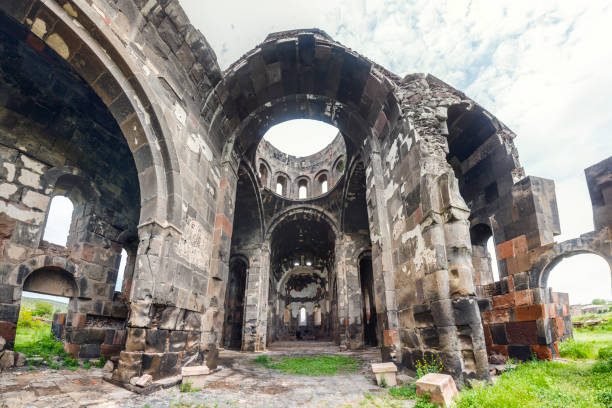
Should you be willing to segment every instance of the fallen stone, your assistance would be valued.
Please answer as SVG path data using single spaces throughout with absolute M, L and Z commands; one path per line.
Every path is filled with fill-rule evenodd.
M 377 384 L 380 386 L 384 385 L 387 386 L 396 386 L 397 384 L 396 378 L 397 366 L 391 362 L 385 363 L 372 363 L 372 370 L 376 377 Z
M 152 384 L 153 380 L 152 376 L 148 374 L 145 374 L 138 378 L 138 379 L 135 384 L 137 386 L 143 388 L 147 387 Z
M 15 360 L 15 353 L 11 350 L 5 350 L 1 352 L 0 353 L 0 371 L 2 371 L 11 367 L 13 367 Z
M 218 350 L 214 344 L 208 347 L 210 348 L 206 356 L 206 361 L 205 363 L 207 367 L 211 370 L 213 370 L 217 368 L 218 362 L 218 358 L 219 354 Z
M 0 337 L 0 352 L 3 351 L 6 344 L 6 340 L 1 336 Z
M 505 364 L 506 358 L 506 357 L 501 354 L 495 353 L 494 353 L 489 356 L 489 363 L 494 365 Z
M 110 360 L 106 362 L 103 368 L 103 371 L 108 372 L 112 372 L 114 368 L 114 363 Z
M 17 367 L 23 367 L 26 363 L 27 358 L 25 354 L 20 352 L 16 352 L 15 355 L 15 361 L 14 365 Z
M 416 385 L 417 396 L 422 396 L 426 394 L 430 395 L 430 401 L 444 407 L 449 406 L 453 403 L 453 399 L 458 392 L 454 380 L 449 374 L 430 373 L 417 380 Z

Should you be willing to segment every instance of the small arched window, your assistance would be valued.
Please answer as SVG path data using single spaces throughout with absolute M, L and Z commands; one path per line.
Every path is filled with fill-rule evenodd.
M 305 307 L 301 307 L 299 313 L 299 326 L 306 326 L 307 324 L 307 318 L 306 311 Z
M 126 250 L 122 248 L 121 253 L 120 263 L 119 266 L 118 273 L 115 286 L 115 291 L 122 291 L 122 286 L 124 279 L 126 267 L 128 259 L 128 255 Z
M 318 180 L 320 185 L 320 190 L 322 194 L 326 193 L 328 190 L 328 183 L 327 176 L 324 174 L 322 174 L 319 178 Z
M 266 166 L 262 163 L 261 162 L 259 169 L 259 175 L 263 186 L 267 186 L 267 179 L 268 173 L 267 175 L 267 170 Z
M 307 198 L 307 181 L 305 180 L 300 180 L 300 182 L 298 184 L 298 197 L 299 199 L 303 199 Z
M 283 195 L 286 193 L 286 181 L 285 177 L 281 176 L 278 176 L 277 178 L 276 189 L 276 193 L 282 196 Z
M 43 236 L 43 240 L 58 245 L 67 246 L 67 244 L 74 208 L 72 201 L 67 197 L 58 195 L 52 198 Z

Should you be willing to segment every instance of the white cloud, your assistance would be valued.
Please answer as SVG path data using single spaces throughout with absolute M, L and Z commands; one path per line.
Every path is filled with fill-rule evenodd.
M 325 30 L 336 40 L 401 75 L 414 72 L 431 73 L 466 93 L 490 111 L 517 133 L 516 143 L 526 174 L 555 179 L 563 234 L 561 240 L 592 230 L 592 217 L 583 169 L 609 156 L 612 152 L 612 68 L 612 53 L 609 41 L 612 36 L 612 3 L 608 1 L 514 0 L 490 1 L 486 0 L 406 1 L 362 0 L 321 1 L 267 0 L 263 2 L 181 0 L 193 22 L 208 39 L 217 53 L 221 66 L 225 67 L 262 41 L 268 33 L 286 29 L 317 27 Z

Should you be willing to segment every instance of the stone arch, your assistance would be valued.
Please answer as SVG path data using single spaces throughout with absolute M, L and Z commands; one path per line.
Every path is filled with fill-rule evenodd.
M 340 235 L 340 231 L 338 227 L 338 223 L 333 215 L 324 210 L 312 205 L 296 205 L 288 208 L 284 211 L 278 214 L 270 221 L 265 234 L 265 240 L 269 242 L 275 229 L 285 221 L 294 216 L 314 217 L 325 222 L 334 234 L 337 239 Z
M 291 192 L 290 186 L 292 186 L 292 182 L 288 174 L 284 172 L 278 171 L 274 173 L 273 184 L 273 191 L 277 194 L 277 190 L 276 186 L 280 183 L 282 186 L 282 196 L 288 198 Z
M 210 133 L 220 145 L 225 145 L 224 151 L 226 155 L 232 151 L 251 155 L 263 134 L 262 128 L 268 128 L 274 124 L 295 117 L 317 119 L 327 122 L 335 126 L 358 146 L 371 135 L 380 138 L 386 137 L 397 121 L 400 111 L 391 78 L 400 79 L 389 72 L 331 39 L 325 32 L 316 29 L 289 31 L 271 34 L 256 48 L 248 53 L 229 68 L 223 80 L 219 82 L 207 100 L 205 117 L 210 117 Z
M 297 192 L 296 198 L 303 200 L 311 198 L 313 195 L 313 188 L 312 183 L 309 177 L 304 175 L 299 175 L 301 176 L 296 177 L 294 181 L 294 184 L 296 188 L 296 192 Z M 306 189 L 306 193 L 305 197 L 301 198 L 299 196 L 299 190 L 303 185 Z
M 87 282 L 78 266 L 68 258 L 62 257 L 54 257 L 41 255 L 29 259 L 14 268 L 15 273 L 9 275 L 15 277 L 16 282 L 11 282 L 22 287 L 27 290 L 24 286 L 32 274 L 38 271 L 48 271 L 73 280 L 74 286 L 74 295 L 70 297 L 78 297 L 85 298 L 84 294 L 87 288 Z M 65 296 L 67 295 L 57 294 L 59 296 Z
M 255 170 L 252 167 L 247 161 L 242 161 L 240 165 L 240 171 L 244 171 L 250 182 L 253 188 L 252 191 L 255 197 L 257 204 L 257 211 L 258 223 L 260 232 L 259 233 L 260 239 L 263 239 L 264 235 L 264 207 L 260 189 L 262 186 L 260 178 L 256 176 Z M 248 268 L 248 261 L 247 266 Z
M 151 103 L 152 93 L 145 78 L 140 74 L 136 64 L 121 51 L 122 45 L 98 13 L 91 7 L 80 7 L 72 2 L 71 14 L 57 3 L 38 0 L 29 0 L 21 7 L 13 7 L 8 3 L 0 4 L 0 10 L 15 21 L 2 17 L 3 23 L 10 25 L 13 35 L 39 52 L 53 55 L 66 63 L 84 79 L 107 107 L 121 129 L 136 164 L 141 192 L 141 224 L 154 221 L 164 224 L 168 221 L 180 226 L 181 214 L 181 183 L 177 180 L 179 168 L 177 155 L 172 141 L 165 138 L 170 132 L 158 107 Z
M 273 181 L 273 176 L 270 165 L 263 159 L 260 159 L 258 164 L 257 173 L 260 177 L 259 178 L 261 182 L 262 187 L 266 188 L 270 188 L 271 184 Z M 267 174 L 266 173 L 265 181 L 262 174 L 261 176 L 261 171 L 262 165 L 265 170 Z
M 604 237 L 606 230 L 600 235 L 593 233 L 586 234 L 579 237 L 558 243 L 553 245 L 547 250 L 540 255 L 534 263 L 530 271 L 530 283 L 535 287 L 546 288 L 549 276 L 554 267 L 565 258 L 580 254 L 594 254 L 603 258 L 608 264 L 610 268 L 610 272 L 612 277 L 612 253 L 608 242 L 607 246 Z
M 329 169 L 323 169 L 316 173 L 313 179 L 314 180 L 312 189 L 313 193 L 318 195 L 325 194 L 329 193 L 331 189 L 335 186 L 332 182 L 330 171 Z M 327 182 L 327 191 L 325 192 L 322 191 L 322 183 L 321 179 L 324 177 Z

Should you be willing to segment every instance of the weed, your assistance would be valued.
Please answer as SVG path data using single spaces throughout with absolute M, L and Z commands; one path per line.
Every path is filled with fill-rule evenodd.
M 89 370 L 91 367 L 92 363 L 90 361 L 86 361 L 83 363 L 83 367 L 85 370 Z
M 100 361 L 95 362 L 94 365 L 96 367 L 101 368 L 105 366 L 106 360 L 104 356 L 101 356 L 99 360 Z
M 432 355 L 429 361 L 425 356 L 423 360 L 417 360 L 415 364 L 416 374 L 417 379 L 418 379 L 430 373 L 439 373 L 443 371 L 444 367 L 442 362 Z
M 200 388 L 194 388 L 192 387 L 193 383 L 189 381 L 186 381 L 181 384 L 179 388 L 181 392 L 185 393 L 188 392 L 196 392 L 200 391 Z
M 381 375 L 381 382 L 380 386 L 383 388 L 387 388 L 388 386 L 388 385 L 385 374 L 383 372 Z

